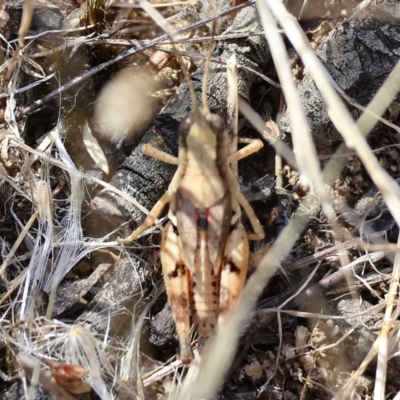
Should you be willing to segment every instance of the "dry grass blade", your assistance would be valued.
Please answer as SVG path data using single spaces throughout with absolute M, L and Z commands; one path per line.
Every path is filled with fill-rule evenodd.
M 36 186 L 36 200 L 38 207 L 39 214 L 38 218 L 41 223 L 47 223 L 50 227 L 52 233 L 54 232 L 53 213 L 53 208 L 51 190 L 47 182 L 40 180 Z
M 288 145 L 278 138 L 276 136 L 266 125 L 262 119 L 251 107 L 248 103 L 243 100 L 239 98 L 239 108 L 241 112 L 266 141 L 267 141 L 275 148 L 276 152 L 280 154 L 287 162 L 290 165 L 297 170 L 297 163 L 293 152 Z
M 298 238 L 298 233 L 301 232 L 308 220 L 303 214 L 295 213 L 290 222 L 283 230 L 278 238 L 267 254 L 262 260 L 256 271 L 249 279 L 245 286 L 237 312 L 229 323 L 222 328 L 219 328 L 216 333 L 207 343 L 204 352 L 203 361 L 200 367 L 196 380 L 183 388 L 178 398 L 183 400 L 187 398 L 196 399 L 210 398 L 219 390 L 223 382 L 225 375 L 231 364 L 243 326 L 248 322 L 251 317 L 251 311 L 264 288 L 271 278 L 276 272 Z
M 364 372 L 368 366 L 380 352 L 381 350 L 383 359 L 380 361 L 385 363 L 386 354 L 387 350 L 386 345 L 390 346 L 394 345 L 398 340 L 399 326 L 398 322 L 394 325 L 392 325 L 392 329 L 389 333 L 385 327 L 385 337 L 379 336 L 375 341 L 373 345 L 364 360 L 356 371 L 352 374 L 350 378 L 334 397 L 333 400 L 347 399 L 350 395 L 357 383 L 357 381 Z M 386 378 L 380 375 L 386 371 L 386 366 L 381 370 L 377 370 L 377 378 L 380 381 L 375 384 L 375 387 L 378 391 L 374 393 L 374 396 L 379 396 L 375 398 L 385 398 L 385 390 L 384 385 Z M 383 345 L 380 344 L 383 338 Z M 383 333 L 382 329 L 381 333 Z
M 378 358 L 376 372 L 376 376 L 374 392 L 374 400 L 381 400 L 385 399 L 386 378 L 388 358 L 390 349 L 390 333 L 398 316 L 398 313 L 399 299 L 396 299 L 399 291 L 400 269 L 400 254 L 397 253 L 394 261 L 392 277 L 390 287 L 385 301 L 386 307 L 383 324 L 378 338 L 379 342 Z M 400 247 L 400 236 L 399 234 L 397 245 Z
M 165 377 L 175 372 L 178 368 L 182 367 L 182 363 L 180 360 L 176 360 L 168 364 L 158 368 L 156 370 L 146 374 L 142 376 L 143 384 L 146 387 L 150 386 L 155 383 L 159 381 Z
M 97 165 L 101 170 L 107 174 L 109 173 L 109 166 L 106 157 L 99 144 L 97 140 L 93 135 L 86 120 L 84 126 L 82 127 L 83 139 L 85 145 L 88 152 Z
M 397 126 L 381 116 L 386 109 L 390 105 L 390 101 L 387 105 L 384 99 L 390 97 L 394 98 L 398 91 L 396 86 L 387 86 L 387 93 L 381 93 L 382 97 L 382 102 L 375 105 L 375 107 L 370 104 L 366 107 L 361 105 L 349 96 L 341 89 L 337 83 L 331 80 L 332 85 L 338 92 L 347 102 L 355 107 L 360 110 L 366 113 L 373 122 L 373 125 L 375 125 L 377 121 L 381 122 L 394 130 L 400 134 L 400 127 Z M 398 65 L 392 71 L 390 75 L 393 77 L 398 75 L 398 72 L 394 72 L 398 69 Z M 384 84 L 380 88 L 379 92 L 381 92 L 383 88 L 388 82 L 392 78 L 388 77 Z M 374 102 L 381 97 L 378 92 L 373 101 Z M 385 107 L 381 113 L 379 110 L 381 107 Z M 364 132 L 360 126 L 359 126 L 362 132 Z M 374 111 L 376 106 L 377 110 Z M 397 84 L 394 81 L 393 84 Z
M 369 103 L 364 112 L 357 122 L 357 125 L 364 136 L 368 134 L 377 123 L 377 116 L 381 116 L 388 108 L 396 96 L 399 90 L 400 80 L 400 62 L 398 62 L 376 94 L 373 100 Z
M 233 55 L 227 62 L 227 91 L 228 95 L 227 104 L 227 113 L 228 117 L 227 124 L 227 128 L 228 134 L 230 138 L 229 150 L 229 154 L 232 154 L 237 151 L 238 141 L 238 85 L 237 66 L 236 57 L 237 56 Z M 236 178 L 238 175 L 238 163 L 236 162 L 231 164 L 231 168 Z
M 67 164 L 55 159 L 40 151 L 33 149 L 22 142 L 18 139 L 14 137 L 10 137 L 9 139 L 22 149 L 27 151 L 43 161 L 47 162 L 52 165 L 56 166 L 70 173 L 74 173 L 78 175 L 81 179 L 85 179 L 89 181 L 92 181 L 101 186 L 117 194 L 123 198 L 127 201 L 131 203 L 146 215 L 149 213 L 147 209 L 140 204 L 137 200 L 128 194 L 118 189 L 106 182 L 88 174 L 82 173 L 72 168 Z M 59 133 L 57 129 L 53 129 L 51 141 L 52 143 L 56 137 Z
M 257 6 L 267 39 L 282 88 L 290 115 L 291 115 L 292 125 L 294 152 L 298 169 L 300 173 L 300 178 L 306 186 L 315 185 L 318 187 L 323 185 L 321 177 L 319 164 L 314 144 L 311 138 L 310 130 L 302 108 L 292 75 L 289 58 L 281 35 L 278 31 L 278 28 L 268 9 L 268 6 L 262 1 L 258 1 Z
M 42 106 L 60 94 L 86 80 L 103 70 L 131 56 L 145 50 L 153 47 L 158 44 L 165 42 L 169 39 L 169 35 L 166 34 L 149 41 L 139 46 L 134 46 L 127 51 L 93 68 L 68 82 L 64 85 L 56 89 L 22 110 L 18 115 L 19 116 L 28 114 Z M 200 21 L 188 26 L 174 32 L 172 36 L 179 35 L 183 33 L 188 32 L 215 20 L 254 4 L 255 0 L 250 0 L 250 1 L 212 16 L 205 20 Z
M 319 263 L 309 275 L 305 281 L 297 291 L 297 292 L 290 297 L 282 303 L 279 307 L 279 309 L 283 309 L 283 307 L 297 297 L 304 290 L 315 274 L 320 267 L 320 263 Z M 279 337 L 279 345 L 278 349 L 277 354 L 281 354 L 283 339 L 283 334 L 282 323 L 281 312 L 278 311 L 277 314 L 278 327 Z M 276 357 L 275 369 L 272 375 L 268 377 L 268 380 L 264 386 L 267 386 L 270 381 L 274 378 L 279 369 L 279 357 Z
M 183 61 L 181 54 L 178 50 L 174 42 L 174 29 L 158 10 L 157 10 L 146 0 L 140 0 L 139 2 L 141 6 L 149 15 L 167 34 L 171 40 L 174 49 L 174 53 L 181 67 L 183 73 L 188 84 L 191 100 L 193 111 L 196 109 L 197 105 L 196 95 L 192 84 L 190 78 L 188 71 Z
M 18 34 L 18 44 L 21 50 L 24 46 L 24 43 L 25 37 L 28 32 L 31 22 L 35 6 L 35 0 L 24 0 L 23 5 L 23 11 L 22 18 Z
M 54 32 L 55 44 L 47 49 L 44 38 L 52 36 L 48 32 L 26 37 L 28 23 L 22 22 L 18 39 L 23 46 L 24 37 L 27 45 L 24 52 L 18 47 L 16 52 L 10 43 L 8 52 L 14 51 L 14 58 L 7 52 L 8 58 L 0 69 L 6 70 L 9 66 L 18 68 L 9 68 L 12 77 L 5 94 L 1 95 L 5 103 L 8 99 L 6 117 L 2 125 L 9 130 L 5 133 L 1 155 L 6 170 L 2 168 L 0 159 L 0 183 L 12 194 L 5 201 L 7 210 L 10 203 L 12 216 L 6 220 L 3 230 L 4 234 L 2 238 L 4 256 L 0 269 L 0 278 L 4 278 L 0 299 L 1 313 L 0 341 L 7 344 L 6 349 L 19 354 L 20 369 L 33 377 L 27 380 L 22 375 L 22 384 L 26 390 L 30 384 L 32 393 L 38 382 L 59 398 L 71 400 L 70 394 L 57 391 L 60 385 L 68 390 L 70 382 L 75 382 L 77 393 L 89 390 L 84 377 L 88 371 L 87 382 L 101 399 L 131 398 L 150 399 L 157 390 L 157 395 L 181 400 L 214 398 L 223 385 L 226 376 L 230 376 L 228 385 L 224 387 L 223 395 L 232 390 L 232 381 L 243 397 L 254 397 L 257 390 L 269 390 L 272 384 L 282 391 L 281 378 L 286 380 L 290 362 L 301 364 L 297 375 L 293 374 L 289 378 L 300 387 L 304 384 L 304 391 L 298 390 L 299 398 L 308 398 L 310 391 L 324 391 L 328 396 L 333 396 L 332 388 L 341 386 L 343 375 L 333 360 L 331 380 L 321 381 L 305 368 L 296 347 L 288 357 L 286 347 L 292 344 L 287 338 L 291 332 L 280 320 L 283 313 L 287 321 L 293 316 L 300 318 L 320 319 L 312 334 L 319 335 L 321 325 L 334 323 L 335 329 L 342 329 L 341 323 L 349 320 L 354 323 L 349 331 L 339 331 L 332 341 L 326 341 L 324 345 L 307 352 L 307 346 L 314 346 L 316 342 L 310 340 L 299 347 L 317 359 L 322 353 L 334 348 L 338 355 L 358 333 L 358 322 L 354 319 L 373 313 L 384 315 L 384 324 L 379 337 L 362 364 L 357 368 L 362 359 L 352 362 L 350 370 L 356 370 L 334 399 L 339 399 L 356 394 L 363 376 L 369 363 L 378 357 L 378 365 L 375 382 L 375 398 L 382 400 L 389 389 L 384 387 L 391 384 L 392 364 L 387 361 L 398 354 L 392 354 L 393 347 L 399 338 L 397 315 L 400 272 L 400 236 L 398 245 L 388 243 L 385 234 L 389 230 L 369 224 L 368 215 L 357 214 L 357 209 L 346 205 L 346 201 L 352 205 L 360 200 L 358 196 L 372 184 L 359 160 L 358 154 L 388 203 L 398 222 L 400 217 L 400 192 L 394 180 L 389 178 L 385 170 L 392 176 L 398 176 L 399 165 L 394 156 L 399 152 L 396 133 L 384 131 L 384 143 L 377 142 L 378 127 L 369 140 L 374 153 L 368 147 L 364 139 L 379 120 L 399 132 L 399 128 L 381 118 L 397 94 L 400 80 L 400 61 L 395 67 L 372 101 L 364 108 L 349 97 L 321 70 L 312 53 L 300 28 L 283 9 L 283 4 L 295 13 L 290 5 L 296 1 L 286 1 L 260 0 L 258 5 L 269 43 L 268 47 L 258 36 L 263 33 L 259 26 L 249 28 L 242 21 L 237 34 L 228 29 L 227 34 L 209 38 L 200 35 L 208 34 L 209 25 L 194 33 L 195 37 L 187 38 L 182 33 L 200 26 L 230 12 L 226 11 L 200 22 L 191 23 L 205 12 L 191 9 L 192 4 L 183 3 L 183 10 L 166 10 L 166 4 L 151 4 L 145 0 L 140 0 L 140 4 L 114 2 L 107 14 L 107 24 L 96 26 L 104 32 L 96 35 L 77 33 L 78 29 L 70 36 L 64 33 L 58 37 L 59 30 Z M 76 168 L 75 154 L 64 145 L 69 122 L 63 102 L 79 104 L 87 87 L 95 87 L 99 94 L 108 74 L 115 81 L 117 69 L 123 66 L 120 61 L 131 55 L 145 50 L 138 58 L 137 66 L 141 67 L 141 62 L 151 57 L 153 49 L 163 51 L 165 46 L 172 71 L 180 78 L 181 71 L 177 69 L 170 43 L 178 44 L 180 57 L 203 60 L 204 56 L 196 52 L 197 45 L 186 51 L 180 49 L 210 39 L 228 41 L 217 43 L 216 49 L 230 49 L 225 53 L 214 51 L 212 59 L 213 66 L 210 70 L 211 83 L 217 71 L 225 80 L 225 57 L 238 43 L 247 42 L 248 36 L 260 41 L 266 51 L 256 56 L 264 62 L 255 64 L 253 71 L 244 60 L 243 65 L 232 59 L 226 64 L 228 85 L 231 90 L 228 95 L 228 130 L 232 131 L 234 138 L 230 155 L 237 149 L 237 118 L 238 106 L 249 121 L 274 148 L 284 165 L 275 163 L 275 174 L 282 174 L 279 184 L 285 189 L 276 191 L 273 199 L 264 210 L 258 205 L 264 228 L 271 226 L 271 230 L 266 229 L 268 244 L 276 238 L 272 233 L 273 228 L 281 233 L 272 247 L 268 246 L 251 255 L 250 266 L 258 267 L 245 286 L 238 311 L 230 323 L 217 331 L 206 343 L 191 342 L 196 357 L 189 370 L 180 361 L 173 357 L 163 365 L 164 359 L 176 353 L 176 347 L 171 341 L 162 349 L 140 331 L 150 313 L 150 327 L 155 329 L 157 323 L 166 325 L 164 320 L 156 320 L 165 301 L 157 295 L 162 291 L 159 286 L 149 297 L 149 288 L 161 275 L 158 264 L 154 272 L 152 265 L 159 256 L 159 246 L 143 246 L 144 241 L 139 241 L 130 249 L 121 249 L 117 242 L 106 241 L 121 225 L 102 233 L 103 237 L 96 239 L 86 237 L 92 235 L 80 224 L 87 221 L 86 214 L 82 214 L 81 207 L 92 194 L 92 182 L 112 192 L 110 198 L 122 197 L 129 206 L 133 205 L 148 216 L 149 212 L 130 195 L 101 180 L 91 175 L 86 169 Z M 355 151 L 342 144 L 336 154 L 332 155 L 337 142 L 327 149 L 327 154 L 318 158 L 315 146 L 319 150 L 316 135 L 314 144 L 302 109 L 307 101 L 303 98 L 299 100 L 297 92 L 301 93 L 302 85 L 310 76 L 314 76 L 329 106 L 329 113 L 348 143 Z M 81 284 L 96 274 L 92 271 L 89 278 L 85 278 L 85 271 L 101 270 L 93 259 L 103 260 L 109 256 L 99 252 L 93 257 L 87 257 L 93 252 L 105 248 L 111 249 L 120 256 L 114 256 L 113 263 L 86 294 L 80 294 L 78 307 L 83 307 L 77 313 L 65 314 L 58 313 L 60 300 L 59 289 L 71 289 L 71 284 Z M 69 75 L 59 80 L 66 85 L 59 86 L 57 67 L 49 69 L 43 63 L 43 56 L 53 54 L 44 61 L 49 62 L 56 53 L 61 51 L 63 55 L 78 54 L 82 49 L 89 51 L 103 46 L 116 51 L 111 60 L 104 54 L 94 63 L 86 63 L 81 76 Z M 49 132 L 43 141 L 29 142 L 33 149 L 17 137 L 27 140 L 23 125 L 25 117 L 34 118 L 47 108 L 36 115 L 25 116 L 17 111 L 29 112 L 61 93 L 59 112 L 55 112 L 56 127 Z M 368 292 L 369 299 L 374 297 L 373 306 L 367 310 L 352 314 L 330 315 L 331 309 L 322 308 L 313 313 L 309 308 L 296 309 L 318 296 L 336 297 L 329 305 L 337 305 L 337 298 L 358 294 Z M 263 111 L 273 115 L 283 113 L 281 89 L 282 88 L 290 114 L 294 120 L 291 127 L 286 132 L 293 139 L 294 151 L 281 139 L 278 127 L 262 118 L 245 102 L 237 99 L 237 85 L 246 87 L 246 96 Z M 297 279 L 290 280 L 283 295 L 275 285 L 265 290 L 269 279 L 275 274 L 274 282 L 280 282 L 279 271 L 286 270 L 296 278 L 307 269 L 311 270 L 317 262 L 319 269 L 317 275 L 310 275 L 294 295 L 288 298 L 292 292 L 290 285 Z M 238 342 L 247 323 L 249 336 L 268 325 L 270 321 L 278 319 L 279 327 L 279 344 L 276 336 L 272 351 L 263 351 L 272 348 L 269 338 L 252 337 L 243 345 Z M 249 91 L 252 80 L 240 79 L 245 75 L 253 74 L 268 81 L 257 69 L 269 74 L 273 68 L 270 62 L 270 52 L 273 56 L 281 85 L 274 83 L 274 89 L 263 83 Z M 123 39 L 129 30 L 132 35 L 143 16 L 143 26 L 156 27 L 143 10 L 144 9 L 173 36 L 161 35 L 154 39 L 154 29 L 148 39 L 139 28 L 133 39 Z M 250 181 L 259 170 L 264 174 L 273 171 L 273 156 L 264 163 L 261 153 L 256 165 L 243 165 L 243 181 Z M 304 61 L 305 70 L 297 55 L 290 62 L 282 38 L 282 30 L 276 26 L 276 20 L 272 15 L 277 16 L 281 26 L 285 28 L 287 36 L 294 44 L 300 56 Z M 125 279 L 129 274 L 119 274 L 122 260 L 125 268 L 138 276 L 135 288 L 119 297 L 114 295 L 123 292 L 122 285 L 135 279 Z M 365 178 L 351 197 L 332 198 L 342 187 L 342 181 L 352 190 L 353 180 Z M 334 90 L 346 100 L 364 112 L 355 124 Z M 262 375 L 251 382 L 252 377 L 245 372 L 250 364 L 246 364 L 253 356 L 260 365 Z M 225 103 L 225 86 L 222 101 L 215 95 L 214 88 L 219 89 L 218 84 L 208 84 L 210 109 L 221 115 L 227 110 L 216 110 L 211 101 L 215 100 Z M 151 210 L 152 205 L 143 198 L 152 191 L 135 184 L 131 193 Z M 101 152 L 100 157 L 93 155 L 99 165 L 107 172 L 107 163 L 102 150 L 89 138 L 90 143 L 96 152 Z M 199 96 L 203 72 L 201 67 L 192 78 Z M 176 97 L 185 99 L 185 113 L 190 109 L 185 85 L 181 86 Z M 345 236 L 335 224 L 350 221 L 349 233 L 360 237 Z M 296 187 L 299 171 L 302 183 L 306 183 L 305 193 L 311 192 L 309 198 L 299 203 L 298 198 L 303 195 L 303 186 Z M 148 132 L 166 138 L 163 131 L 158 131 L 158 122 L 164 120 L 156 118 Z M 56 385 L 45 365 L 48 356 L 61 363 L 48 363 L 60 384 Z M 399 107 L 395 102 L 388 111 L 391 120 L 398 117 Z M 26 73 L 25 69 L 39 80 L 20 81 L 21 72 Z M 114 118 L 121 120 L 121 110 L 118 106 L 112 109 L 106 104 Z M 99 104 L 102 96 L 94 92 L 90 105 Z M 312 44 L 319 45 L 314 32 L 308 29 L 307 36 L 312 38 Z M 171 111 L 168 116 L 178 121 L 185 115 Z M 7 371 L 3 365 L 0 376 L 7 379 L 14 371 Z M 100 71 L 104 73 L 95 78 L 93 82 L 81 82 Z M 330 38 L 324 31 L 319 39 L 330 45 Z M 393 265 L 393 276 L 387 299 L 385 295 Z M 174 334 L 172 325 L 170 332 L 163 332 L 159 335 L 168 339 Z M 350 287 L 344 280 L 348 275 L 354 279 L 354 284 Z M 6 392 L 15 383 L 21 386 L 21 381 L 4 384 Z M 324 365 L 316 363 L 312 372 L 323 370 Z M 241 60 L 244 53 L 239 45 L 236 57 Z M 83 86 L 75 92 L 67 89 L 76 84 Z M 252 312 L 262 291 L 264 296 L 257 306 L 257 311 Z M 29 0 L 25 3 L 35 13 L 33 0 Z M 127 52 L 121 53 L 120 45 L 131 46 Z M 242 395 L 244 385 L 254 393 Z M 302 79 L 297 89 L 293 83 L 295 79 Z M 375 199 L 385 206 L 379 192 Z M 363 172 L 348 171 L 355 165 Z M 169 110 L 167 105 L 160 113 L 160 117 L 165 117 L 164 109 Z M 269 353 L 266 360 L 267 368 L 263 365 L 265 353 Z M 184 15 L 189 9 L 196 17 Z M 251 186 L 248 192 L 258 190 L 258 186 Z M 108 214 L 100 210 L 98 214 L 107 218 Z M 129 117 L 136 118 L 129 110 L 129 102 L 127 100 Z M 103 70 L 113 65 L 116 69 L 112 71 Z M 161 173 L 165 184 L 170 179 Z M 239 345 L 240 355 L 235 356 L 235 350 Z M 119 129 L 112 126 L 110 130 L 113 134 Z M 82 120 L 91 122 L 91 117 L 85 116 Z M 309 27 L 308 22 L 302 20 L 302 26 Z M 175 136 L 171 135 L 170 142 L 175 144 Z M 267 148 L 265 154 L 272 155 L 272 150 Z M 321 171 L 320 161 L 327 166 Z M 252 1 L 236 9 L 256 3 Z M 381 212 L 386 216 L 390 213 L 385 209 Z M 348 168 L 340 175 L 341 171 L 346 164 Z M 88 14 L 92 24 L 97 22 Z M 279 213 L 285 205 L 284 216 Z M 35 104 L 29 106 L 34 99 L 39 99 Z M 237 164 L 231 167 L 236 174 Z M 381 168 L 373 154 L 381 161 Z M 282 375 L 276 374 L 278 365 Z M 394 224 L 390 215 L 388 224 Z M 13 229 L 14 225 L 18 227 L 18 234 Z M 129 322 L 125 323 L 125 315 L 129 317 Z M 330 29 L 335 29 L 329 19 Z M 289 67 L 294 67 L 295 77 Z M 365 4 L 375 0 L 363 0 Z M 141 157 L 138 162 L 145 165 Z M 162 8 L 162 13 L 154 11 Z M 171 153 L 175 152 L 176 148 L 171 148 Z M 372 392 L 372 384 L 367 390 Z M 112 95 L 111 102 L 116 103 Z M 128 165 L 124 163 L 120 170 Z M 325 215 L 329 217 L 327 225 Z M 140 220 L 133 217 L 135 223 Z M 88 298 L 91 304 L 87 308 Z M 146 136 L 141 143 L 146 143 Z M 71 297 L 70 305 L 75 300 Z M 99 66 L 90 70 L 93 65 Z M 95 124 L 92 131 L 95 135 Z M 269 214 L 270 206 L 274 207 Z M 148 370 L 153 372 L 144 375 Z M 341 376 L 335 375 L 338 370 Z M 394 66 L 396 60 L 389 65 Z M 311 277 L 315 281 L 310 284 Z M 325 357 L 325 365 L 329 363 Z M 142 148 L 141 144 L 135 151 Z M 293 210 L 299 205 L 298 211 Z M 152 108 L 152 102 L 147 108 Z M 154 243 L 159 234 L 154 237 Z M 282 218 L 285 222 L 277 221 Z
M 294 17 L 288 13 L 282 3 L 271 0 L 265 0 L 273 13 L 282 25 L 289 39 L 299 54 L 307 69 L 313 78 L 325 101 L 329 106 L 327 110 L 330 117 L 335 126 L 345 140 L 348 147 L 355 149 L 373 181 L 381 192 L 396 222 L 400 227 L 400 188 L 387 172 L 382 168 L 359 129 L 353 120 L 349 112 L 332 86 L 326 71 L 314 53 L 303 31 Z
M 16 251 L 20 245 L 34 222 L 38 216 L 40 211 L 36 211 L 31 217 L 25 226 L 23 230 L 14 244 L 12 248 L 7 256 L 4 260 L 2 265 L 0 268 L 0 277 L 5 280 L 4 274 L 8 265 L 10 264 L 13 258 Z
M 301 231 L 307 222 L 307 217 L 296 213 L 288 225 L 283 231 L 269 252 L 262 260 L 257 270 L 249 280 L 245 288 L 239 309 L 234 319 L 226 329 L 219 330 L 217 334 L 210 342 L 207 347 L 204 362 L 201 366 L 197 380 L 190 387 L 190 393 L 196 393 L 196 398 L 207 398 L 217 391 L 222 382 L 224 374 L 230 364 L 238 339 L 241 328 L 248 320 L 248 316 L 255 302 L 269 279 L 279 267 L 281 262 L 289 252 L 297 238 L 297 233 Z M 323 174 L 331 179 L 340 171 L 341 167 L 334 167 L 330 163 Z M 379 173 L 387 176 L 385 184 L 380 186 L 385 192 L 386 184 L 390 182 L 388 190 L 395 185 L 397 191 L 396 185 L 381 168 Z M 275 7 L 279 8 L 279 12 L 285 12 L 283 5 L 269 2 L 272 9 L 276 11 Z M 349 125 L 356 130 L 354 122 L 348 117 L 342 127 Z M 265 129 L 260 122 L 252 122 L 262 133 Z M 393 201 L 391 209 L 393 212 L 393 205 L 398 203 L 399 197 L 395 198 L 392 193 L 391 197 Z M 181 393 L 181 399 L 189 394 L 189 387 Z M 344 112 L 348 116 L 347 111 L 341 103 L 338 113 Z M 303 38 L 303 33 L 299 34 L 299 27 L 296 25 L 295 34 Z M 367 145 L 366 153 L 371 154 Z M 302 50 L 306 47 L 302 41 Z M 311 57 L 308 53 L 306 57 Z M 313 65 L 308 68 L 313 69 Z M 250 111 L 248 106 L 246 111 Z M 299 52 L 304 55 L 303 51 Z
M 349 397 L 357 382 L 357 381 L 364 372 L 370 363 L 371 363 L 378 353 L 379 349 L 379 338 L 377 338 L 364 360 L 358 369 L 354 372 L 350 378 L 342 388 L 335 395 L 332 400 L 339 400 L 346 399 Z M 396 330 L 391 331 L 391 338 L 398 330 L 398 325 Z
M 335 316 L 324 314 L 311 312 L 307 312 L 294 310 L 284 310 L 280 308 L 266 308 L 261 312 L 268 313 L 272 313 L 270 312 L 276 313 L 278 312 L 297 317 L 302 318 L 315 318 L 328 320 L 329 319 L 339 320 L 348 319 L 353 319 L 362 316 L 370 314 L 372 312 L 381 310 L 385 307 L 381 305 L 376 305 L 364 311 L 360 312 L 352 313 L 351 315 L 341 316 Z M 376 357 L 376 352 L 375 355 Z
M 324 212 L 333 228 L 339 233 L 341 230 L 336 221 L 336 216 L 332 206 L 332 201 L 322 176 L 315 146 L 313 142 L 308 124 L 302 108 L 301 102 L 294 83 L 288 54 L 281 36 L 274 20 L 266 4 L 263 0 L 258 0 L 257 5 L 271 52 L 282 87 L 289 113 L 291 117 L 292 135 L 295 155 L 300 174 L 300 181 L 307 186 L 314 187 L 315 192 L 320 199 Z
M 376 120 L 373 114 L 380 115 L 384 113 L 395 97 L 398 91 L 398 82 L 400 78 L 400 63 L 397 63 L 395 68 L 392 71 L 373 99 L 368 105 L 365 112 L 361 116 L 357 122 L 357 125 L 364 136 L 367 136 L 368 134 L 376 124 Z M 331 185 L 345 165 L 346 161 L 346 154 L 349 150 L 346 144 L 342 144 L 328 163 L 323 173 L 324 174 L 324 178 L 327 184 Z M 369 109 L 373 113 L 368 113 Z

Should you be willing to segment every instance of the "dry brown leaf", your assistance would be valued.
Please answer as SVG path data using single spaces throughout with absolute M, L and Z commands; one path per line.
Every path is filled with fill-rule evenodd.
M 82 380 L 88 375 L 89 371 L 77 365 L 72 364 L 60 363 L 54 361 L 50 359 L 46 359 L 45 362 L 50 368 L 52 376 L 59 386 L 68 391 L 75 394 L 79 394 L 89 392 L 91 389 L 89 385 Z

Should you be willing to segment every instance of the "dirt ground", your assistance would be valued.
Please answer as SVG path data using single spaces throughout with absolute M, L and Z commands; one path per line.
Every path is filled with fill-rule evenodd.
M 283 1 L 295 20 L 273 9 L 289 61 L 274 52 L 279 43 L 263 38 L 271 23 L 260 4 L 257 19 L 254 4 L 233 3 L 223 9 L 212 3 L 155 4 L 153 10 L 144 11 L 145 4 L 105 1 L 33 3 L 4 1 L 0 14 L 1 52 L 0 83 L 0 251 L 0 397 L 6 399 L 206 399 L 398 399 L 400 391 L 398 345 L 398 286 L 400 266 L 397 254 L 400 190 L 398 71 L 397 67 L 400 32 L 400 6 L 390 0 Z M 250 241 L 248 281 L 231 332 L 220 329 L 208 342 L 190 330 L 195 359 L 190 366 L 181 364 L 175 326 L 164 283 L 160 255 L 166 211 L 160 215 L 160 221 L 136 241 L 123 245 L 119 241 L 143 223 L 145 216 L 167 189 L 177 167 L 142 155 L 143 144 L 157 142 L 157 146 L 170 155 L 177 156 L 179 123 L 191 113 L 192 103 L 182 68 L 190 72 L 199 105 L 205 79 L 209 109 L 229 122 L 231 104 L 226 86 L 226 60 L 235 53 L 238 61 L 238 93 L 255 112 L 240 106 L 239 137 L 263 140 L 264 148 L 239 162 L 238 181 L 265 233 L 264 240 Z M 175 48 L 156 22 L 155 9 L 181 34 L 174 36 Z M 214 42 L 208 79 L 205 61 L 211 36 Z M 285 81 L 277 66 L 281 58 L 292 76 Z M 315 54 L 331 78 L 319 71 L 310 54 Z M 254 227 L 244 211 L 242 222 L 249 233 Z M 218 14 L 217 24 L 206 20 Z M 297 94 L 288 95 L 291 82 Z M 299 38 L 306 38 L 310 45 L 305 47 Z M 288 99 L 297 98 L 295 106 Z

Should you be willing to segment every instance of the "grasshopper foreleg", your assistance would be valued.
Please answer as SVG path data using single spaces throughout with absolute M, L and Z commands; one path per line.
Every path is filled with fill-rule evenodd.
M 124 239 L 118 239 L 118 243 L 127 244 L 137 239 L 140 234 L 144 231 L 152 226 L 164 208 L 171 200 L 171 196 L 168 190 L 157 202 L 146 218 L 142 225 L 137 228 L 130 236 Z M 178 165 L 178 158 L 156 148 L 155 145 L 159 143 L 157 142 L 153 144 L 149 143 L 143 145 L 142 150 L 143 154 L 148 156 L 173 165 Z
M 154 224 L 156 220 L 163 210 L 166 205 L 170 202 L 170 195 L 168 190 L 157 202 L 146 218 L 142 225 L 138 227 L 135 231 L 133 231 L 131 235 L 124 239 L 118 239 L 118 243 L 127 244 L 137 239 L 139 235 Z
M 148 143 L 143 145 L 142 149 L 142 153 L 148 156 L 164 162 L 167 163 L 174 165 L 178 165 L 178 158 L 167 153 L 155 147 L 155 146 L 158 142 L 154 143 Z
M 240 160 L 256 152 L 264 146 L 263 142 L 261 140 L 257 139 L 250 139 L 250 141 L 246 139 L 243 139 L 239 142 L 248 143 L 248 145 L 242 148 L 234 153 L 229 155 L 228 158 L 228 162 L 231 164 Z

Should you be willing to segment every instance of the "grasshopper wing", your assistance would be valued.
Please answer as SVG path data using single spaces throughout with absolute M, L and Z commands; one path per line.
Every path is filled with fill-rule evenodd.
M 169 222 L 164 231 L 162 239 L 162 246 L 161 259 L 164 277 L 167 293 L 173 316 L 179 341 L 181 361 L 186 364 L 190 363 L 193 358 L 189 335 L 190 333 L 190 307 L 191 277 L 184 263 L 181 243 L 179 237 L 173 224 Z

